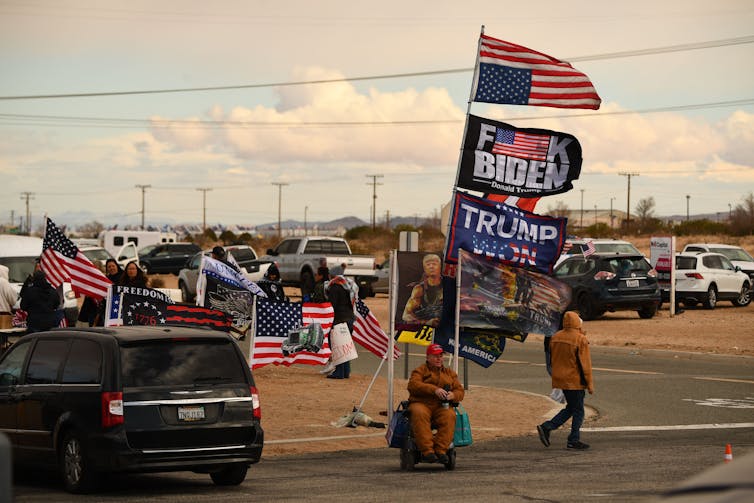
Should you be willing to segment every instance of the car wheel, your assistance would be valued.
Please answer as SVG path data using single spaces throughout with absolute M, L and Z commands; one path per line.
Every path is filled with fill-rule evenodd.
M 733 305 L 737 307 L 744 307 L 750 304 L 752 299 L 751 298 L 751 291 L 749 285 L 746 283 L 744 283 L 741 290 L 740 294 L 738 298 L 732 301 Z
M 93 468 L 89 467 L 89 462 L 86 458 L 86 451 L 82 440 L 82 436 L 76 432 L 72 431 L 66 433 L 60 447 L 59 454 L 59 464 L 62 476 L 66 489 L 72 493 L 85 493 L 90 492 L 95 489 L 97 480 Z
M 579 311 L 581 319 L 585 321 L 593 320 L 597 314 L 593 302 L 588 293 L 583 293 L 578 297 L 577 306 L 577 310 Z
M 653 305 L 651 306 L 647 306 L 642 308 L 637 311 L 641 319 L 651 319 L 655 315 L 657 311 L 657 307 Z
M 313 292 L 314 286 L 314 279 L 311 271 L 306 270 L 301 273 L 300 282 L 300 288 L 302 297 L 305 295 L 309 295 Z
M 222 486 L 226 486 L 239 485 L 245 480 L 248 469 L 248 465 L 241 463 L 234 464 L 230 464 L 225 466 L 219 470 L 210 472 L 210 476 L 215 485 Z
M 179 287 L 182 293 L 183 301 L 184 302 L 190 302 L 194 300 L 192 295 L 188 290 L 187 286 L 184 281 L 179 281 Z
M 716 305 L 717 301 L 717 293 L 716 289 L 714 285 L 710 285 L 707 292 L 707 297 L 703 305 L 708 309 L 714 309 Z

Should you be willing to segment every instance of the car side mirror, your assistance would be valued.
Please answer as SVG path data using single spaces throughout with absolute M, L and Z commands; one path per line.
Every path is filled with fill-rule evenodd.
M 267 249 L 267 254 L 273 256 L 277 255 L 277 253 L 272 249 Z

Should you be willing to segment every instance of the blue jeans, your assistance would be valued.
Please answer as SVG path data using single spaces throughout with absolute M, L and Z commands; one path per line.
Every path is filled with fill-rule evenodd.
M 543 423 L 543 427 L 549 430 L 554 430 L 560 427 L 570 418 L 572 418 L 571 431 L 567 440 L 570 444 L 580 440 L 580 429 L 584 419 L 584 404 L 585 390 L 563 390 L 567 405 L 550 420 Z

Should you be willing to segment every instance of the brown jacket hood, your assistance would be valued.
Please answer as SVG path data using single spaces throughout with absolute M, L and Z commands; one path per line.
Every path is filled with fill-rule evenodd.
M 581 318 L 576 312 L 572 311 L 568 311 L 564 314 L 563 325 L 563 329 L 581 329 L 583 323 Z

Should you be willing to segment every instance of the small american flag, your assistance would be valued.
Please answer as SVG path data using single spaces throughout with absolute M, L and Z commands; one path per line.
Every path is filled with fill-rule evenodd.
M 478 61 L 477 76 L 472 94 L 473 101 L 490 103 L 556 107 L 561 108 L 599 109 L 601 100 L 589 78 L 566 62 L 516 44 L 481 35 Z
M 328 336 L 333 323 L 334 313 L 331 303 L 279 302 L 260 297 L 255 297 L 256 311 L 255 333 L 251 358 L 251 368 L 256 369 L 269 364 L 289 366 L 293 364 L 326 365 L 331 353 Z M 305 351 L 294 353 L 288 356 L 283 356 L 281 346 L 289 331 L 315 322 L 322 326 L 325 337 L 322 349 L 316 353 Z
M 583 251 L 583 257 L 587 257 L 595 253 L 596 251 L 593 241 L 589 240 L 588 239 L 585 243 L 585 248 Z
M 380 358 L 385 358 L 388 351 L 388 337 L 382 329 L 377 319 L 361 299 L 357 299 L 355 305 L 355 315 L 354 326 L 352 336 L 353 340 Z M 393 358 L 396 359 L 400 356 L 400 351 L 394 346 Z
M 534 134 L 517 131 L 508 130 L 503 128 L 497 128 L 495 142 L 492 149 L 492 153 L 499 154 L 510 155 L 521 158 L 537 160 L 546 160 L 549 147 L 550 139 L 549 135 Z
M 111 282 L 85 255 L 81 253 L 72 241 L 66 237 L 51 219 L 47 218 L 45 234 L 43 241 L 43 250 L 40 263 L 43 271 L 46 275 L 48 281 L 52 286 L 57 287 L 65 282 L 70 282 L 73 291 L 78 295 L 83 295 L 96 299 L 101 299 L 107 296 L 109 286 Z

